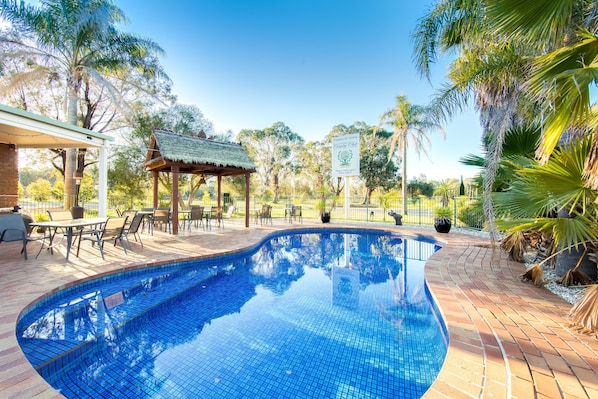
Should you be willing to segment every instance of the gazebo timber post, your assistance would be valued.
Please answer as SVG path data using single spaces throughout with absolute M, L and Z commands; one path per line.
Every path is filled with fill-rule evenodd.
M 173 193 L 172 198 L 172 218 L 171 222 L 172 226 L 172 235 L 178 235 L 178 217 L 179 187 L 179 166 L 173 165 L 172 168 L 172 189 Z
M 158 186 L 159 182 L 158 175 L 159 171 L 158 170 L 154 170 L 152 171 L 153 179 L 153 208 L 157 208 L 158 206 Z
M 219 175 L 217 177 L 217 208 L 220 212 L 224 212 L 223 211 L 221 200 L 221 185 L 222 177 L 223 176 Z M 222 216 L 221 214 L 220 217 Z
M 245 227 L 249 229 L 250 205 L 249 201 L 250 185 L 250 173 L 248 172 L 246 173 L 245 174 L 245 223 Z

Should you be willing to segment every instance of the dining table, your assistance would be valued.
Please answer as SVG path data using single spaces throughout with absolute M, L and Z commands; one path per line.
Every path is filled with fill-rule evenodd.
M 52 249 L 54 245 L 54 236 L 58 230 L 64 230 L 66 234 L 66 261 L 68 262 L 73 240 L 74 232 L 87 227 L 98 227 L 107 222 L 107 217 L 98 217 L 94 218 L 82 218 L 67 220 L 46 221 L 40 222 L 34 222 L 30 223 L 30 226 L 45 229 L 44 239 L 38 255 L 39 255 L 44 246 L 46 240 L 48 240 L 48 248 Z

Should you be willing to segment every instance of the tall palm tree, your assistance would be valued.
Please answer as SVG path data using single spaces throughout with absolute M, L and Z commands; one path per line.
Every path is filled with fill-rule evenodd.
M 412 104 L 405 95 L 400 95 L 396 97 L 396 106 L 384 112 L 380 118 L 380 122 L 378 128 L 385 126 L 389 126 L 393 133 L 391 137 L 391 141 L 389 155 L 389 161 L 396 150 L 399 154 L 398 156 L 401 161 L 402 173 L 401 179 L 402 189 L 402 214 L 407 215 L 407 147 L 410 140 L 415 150 L 419 154 L 422 152 L 427 155 L 427 148 L 431 144 L 427 133 L 432 130 L 439 130 L 444 137 L 444 131 L 439 123 L 432 120 L 429 108 L 423 106 Z
M 93 82 L 109 92 L 116 106 L 124 106 L 119 101 L 119 93 L 109 82 L 107 76 L 115 76 L 120 71 L 133 69 L 145 77 L 165 76 L 157 60 L 157 56 L 162 54 L 162 49 L 154 42 L 134 35 L 118 31 L 115 25 L 127 22 L 123 12 L 109 0 L 44 0 L 39 7 L 28 5 L 18 0 L 0 0 L 0 16 L 10 22 L 17 34 L 3 35 L 0 40 L 4 44 L 10 46 L 13 56 L 31 55 L 29 59 L 40 61 L 49 74 L 58 75 L 64 82 L 66 89 L 66 122 L 78 126 L 78 112 L 82 87 Z M 77 149 L 67 149 L 64 165 L 65 185 L 65 208 L 70 208 L 74 203 L 76 188 L 73 174 L 77 165 Z
M 487 153 L 486 172 L 484 176 L 484 211 L 491 235 L 496 236 L 491 194 L 495 176 L 499 168 L 503 140 L 509 127 L 515 126 L 524 120 L 523 115 L 530 117 L 534 104 L 524 93 L 522 86 L 529 62 L 524 56 L 534 50 L 534 46 L 522 47 L 519 41 L 505 41 L 490 28 L 485 17 L 487 1 L 482 0 L 441 0 L 420 20 L 413 36 L 415 41 L 414 58 L 416 66 L 424 78 L 430 78 L 430 65 L 436 62 L 439 55 L 456 54 L 455 59 L 449 66 L 448 81 L 438 92 L 430 105 L 436 111 L 438 120 L 446 121 L 469 105 L 472 99 L 480 115 L 480 122 L 483 130 L 482 141 L 490 140 Z

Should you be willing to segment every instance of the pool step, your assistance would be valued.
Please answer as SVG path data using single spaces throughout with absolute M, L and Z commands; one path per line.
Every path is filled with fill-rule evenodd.
M 66 364 L 74 361 L 84 353 L 113 339 L 136 324 L 147 322 L 147 314 L 157 307 L 163 306 L 181 293 L 201 286 L 216 276 L 223 267 L 212 267 L 203 269 L 183 268 L 170 270 L 166 273 L 157 275 L 104 297 L 98 294 L 56 310 L 56 314 L 43 316 L 28 325 L 29 336 L 20 335 L 19 340 L 22 349 L 33 366 L 43 377 L 53 372 L 57 365 Z M 37 343 L 42 341 L 46 345 L 51 340 L 53 351 L 37 351 Z M 105 320 L 101 325 L 98 318 Z M 56 324 L 51 327 L 52 319 Z

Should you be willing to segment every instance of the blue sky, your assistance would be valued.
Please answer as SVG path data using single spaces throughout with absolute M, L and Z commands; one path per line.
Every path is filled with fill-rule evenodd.
M 167 52 L 162 63 L 173 82 L 173 89 L 180 103 L 197 105 L 218 130 L 262 129 L 278 121 L 283 122 L 307 141 L 320 140 L 337 124 L 351 125 L 358 120 L 376 126 L 382 113 L 393 106 L 397 95 L 404 94 L 415 104 L 425 105 L 436 88 L 420 78 L 413 65 L 411 35 L 418 20 L 432 3 L 424 1 L 376 0 L 202 0 L 165 2 L 161 0 L 114 0 L 131 21 L 121 29 L 155 40 Z M 457 159 L 468 153 L 480 154 L 480 129 L 477 117 L 472 111 L 459 116 L 445 127 L 446 140 L 438 133 L 431 133 L 432 145 L 428 152 L 431 159 L 410 152 L 408 156 L 408 175 L 410 179 L 424 173 L 429 180 L 473 176 L 478 170 L 460 164 Z M 446 59 L 433 69 L 433 83 L 437 87 L 444 78 Z

